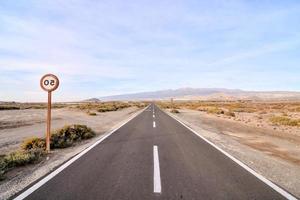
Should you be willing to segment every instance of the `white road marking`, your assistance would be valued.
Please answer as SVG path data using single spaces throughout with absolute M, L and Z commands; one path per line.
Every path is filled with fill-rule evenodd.
M 160 170 L 159 161 L 158 148 L 155 144 L 153 147 L 153 151 L 154 167 L 154 175 L 153 179 L 154 187 L 154 193 L 161 193 L 161 185 Z
M 156 123 L 157 122 L 153 121 L 153 128 L 156 128 Z
M 59 168 L 52 172 L 41 180 L 25 191 L 15 198 L 14 200 L 22 200 L 28 196 L 46 183 L 53 178 L 62 171 L 78 159 L 84 155 L 89 151 L 100 143 L 115 132 L 126 124 L 133 119 L 146 110 L 149 106 L 137 113 L 131 117 L 126 121 L 122 124 L 110 132 L 104 135 L 92 145 L 84 150 L 80 153 L 64 164 L 59 167 Z
M 296 200 L 298 199 L 283 189 L 272 182 L 266 178 L 249 167 L 241 161 L 237 159 L 236 158 L 220 148 L 210 141 L 188 126 L 187 124 L 186 126 L 186 122 L 183 122 L 173 115 L 165 112 L 167 114 L 184 126 L 196 135 L 215 148 L 239 165 L 246 170 L 263 182 L 270 187 L 289 200 Z
M 155 115 L 153 113 L 153 118 L 155 118 Z

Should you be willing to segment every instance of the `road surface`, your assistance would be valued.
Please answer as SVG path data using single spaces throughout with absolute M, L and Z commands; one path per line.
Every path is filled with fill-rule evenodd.
M 38 188 L 30 189 L 29 195 L 24 199 L 49 199 L 53 200 L 68 199 L 101 199 L 105 200 L 116 199 L 140 200 L 153 199 L 202 199 L 206 200 L 211 199 L 286 199 L 286 198 L 215 148 L 196 135 L 184 126 L 162 111 L 152 103 L 147 109 L 130 121 L 63 170 Z

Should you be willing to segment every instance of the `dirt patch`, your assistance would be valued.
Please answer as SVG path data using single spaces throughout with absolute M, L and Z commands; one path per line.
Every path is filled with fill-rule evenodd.
M 29 126 L 33 124 L 27 122 L 21 121 L 0 121 L 0 130 L 4 129 L 8 129 L 21 127 L 24 126 Z
M 291 155 L 291 153 L 283 149 L 281 149 L 277 146 L 273 144 L 266 142 L 258 142 L 252 141 L 254 142 L 247 141 L 243 143 L 253 148 L 266 153 L 267 154 L 280 158 L 287 161 L 292 162 L 296 164 L 300 165 L 300 159 L 297 157 L 293 155 Z

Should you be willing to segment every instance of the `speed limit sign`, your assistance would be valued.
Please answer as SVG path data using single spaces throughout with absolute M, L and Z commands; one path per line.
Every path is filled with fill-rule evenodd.
M 49 154 L 50 150 L 50 144 L 51 120 L 51 107 L 52 91 L 56 90 L 58 88 L 59 84 L 59 80 L 56 75 L 51 74 L 47 74 L 43 76 L 40 81 L 40 85 L 42 89 L 48 92 L 48 97 L 47 116 L 47 120 L 46 139 L 46 150 Z
M 43 76 L 40 81 L 41 88 L 46 91 L 51 92 L 57 89 L 59 85 L 59 80 L 55 75 L 51 74 L 47 74 Z

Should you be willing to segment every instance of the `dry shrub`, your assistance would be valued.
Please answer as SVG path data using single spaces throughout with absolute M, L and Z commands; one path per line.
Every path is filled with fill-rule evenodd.
M 175 113 L 176 114 L 180 113 L 179 110 L 175 109 L 173 109 L 172 108 L 171 113 Z
M 20 110 L 20 107 L 18 106 L 2 105 L 0 106 L 0 110 Z
M 24 150 L 41 149 L 45 149 L 46 145 L 46 143 L 45 139 L 36 137 L 32 137 L 34 138 L 29 138 L 24 141 L 21 145 L 21 148 Z
M 270 120 L 273 124 L 277 125 L 292 126 L 300 126 L 300 119 L 293 119 L 288 117 L 282 116 L 274 116 L 270 118 Z
M 258 113 L 260 114 L 267 114 L 268 112 L 264 110 L 260 112 Z
M 100 103 L 91 103 L 81 104 L 77 106 L 78 109 L 83 110 L 97 110 L 99 112 L 106 112 L 115 111 L 126 108 L 137 105 L 141 105 L 139 104 L 128 103 L 122 102 L 104 102 Z
M 70 146 L 75 142 L 91 138 L 95 136 L 95 132 L 90 128 L 84 125 L 78 125 L 74 124 L 76 125 L 70 125 L 56 131 L 51 135 L 51 144 L 50 142 L 51 148 L 65 148 Z
M 196 109 L 196 110 L 200 111 L 205 112 L 208 110 L 208 107 L 203 107 L 201 106 Z
M 5 174 L 7 171 L 16 167 L 22 166 L 33 163 L 39 160 L 40 157 L 44 155 L 46 143 L 44 138 L 33 137 L 25 140 L 22 144 L 21 147 L 22 150 L 16 151 L 6 155 L 0 155 L 0 180 L 5 179 Z M 71 125 L 63 127 L 63 128 L 58 130 L 51 134 L 50 143 L 51 148 L 65 148 L 72 145 L 75 142 L 91 138 L 95 136 L 95 132 L 90 128 L 84 125 L 80 125 L 74 124 L 76 125 Z
M 300 107 L 297 107 L 293 110 L 296 112 L 300 112 Z
M 235 113 L 231 111 L 227 111 L 226 113 L 225 111 L 225 115 L 232 117 L 235 117 Z
M 5 178 L 5 173 L 10 170 L 16 167 L 23 166 L 29 164 L 31 164 L 39 160 L 40 158 L 44 153 L 44 151 L 42 150 L 34 149 L 36 150 L 24 151 L 16 151 L 11 153 L 7 155 L 2 155 L 0 158 L 0 180 L 4 180 Z
M 220 114 L 224 114 L 225 112 L 223 110 L 216 107 L 212 108 L 209 108 L 207 111 L 207 113 L 211 114 L 215 114 L 219 115 Z
M 91 116 L 97 116 L 97 113 L 88 111 L 87 114 Z

